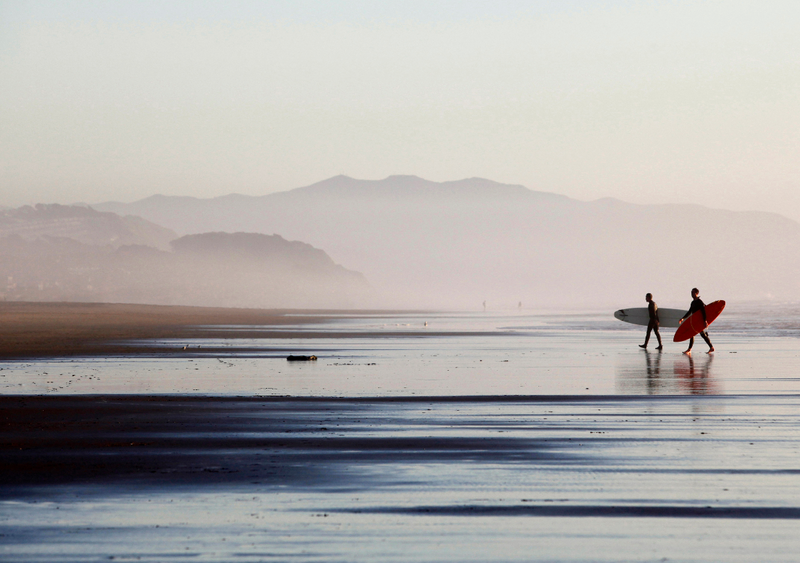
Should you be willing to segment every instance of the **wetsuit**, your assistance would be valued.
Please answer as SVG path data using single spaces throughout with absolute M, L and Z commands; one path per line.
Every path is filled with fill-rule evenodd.
M 685 319 L 689 317 L 697 311 L 701 311 L 704 322 L 707 322 L 705 306 L 704 302 L 698 297 L 693 299 L 693 300 L 687 313 L 681 319 Z M 710 348 L 713 348 L 706 330 L 702 330 L 699 334 L 703 338 Z M 694 342 L 694 337 L 690 338 L 688 350 L 692 349 Z
M 660 347 L 662 346 L 659 328 L 658 308 L 655 302 L 651 300 L 648 305 L 649 322 L 647 328 L 645 343 L 643 347 L 646 347 L 650 338 L 651 331 L 655 331 L 656 336 Z

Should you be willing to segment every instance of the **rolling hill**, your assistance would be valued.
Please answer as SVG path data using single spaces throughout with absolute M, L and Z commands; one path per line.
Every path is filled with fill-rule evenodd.
M 122 216 L 109 212 L 102 212 L 83 206 L 68 206 L 56 204 L 38 204 L 34 206 L 25 206 L 15 209 L 0 210 L 0 237 L 17 235 L 26 240 L 34 240 L 46 237 L 56 237 L 72 239 L 85 244 L 101 246 L 106 245 L 116 248 L 123 245 L 140 244 L 166 250 L 173 239 L 177 238 L 177 234 L 171 230 L 160 226 L 136 216 Z
M 171 241 L 168 251 L 144 244 L 115 244 L 125 235 L 134 240 L 164 240 L 157 237 L 136 237 L 120 227 L 128 225 L 140 226 L 145 233 L 168 236 L 173 232 L 136 217 L 121 218 L 112 213 L 62 206 L 39 206 L 14 213 L 11 234 L 0 235 L 0 299 L 19 301 L 79 301 L 228 307 L 293 308 L 351 308 L 365 303 L 373 292 L 362 275 L 339 266 L 323 251 L 301 242 L 284 240 L 281 236 L 250 233 L 207 233 L 184 236 Z

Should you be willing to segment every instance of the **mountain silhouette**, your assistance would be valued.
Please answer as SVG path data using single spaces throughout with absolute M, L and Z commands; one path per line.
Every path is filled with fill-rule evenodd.
M 231 307 L 294 308 L 353 308 L 363 304 L 371 297 L 372 289 L 362 275 L 339 266 L 323 251 L 298 241 L 288 241 L 279 236 L 253 233 L 208 233 L 185 236 L 171 241 L 171 250 L 167 251 L 141 244 L 120 245 L 87 243 L 72 237 L 44 235 L 40 208 L 34 212 L 29 209 L 15 216 L 15 233 L 0 237 L 0 299 L 18 301 L 78 301 Z M 107 229 L 92 230 L 90 225 L 70 222 L 77 217 L 95 219 L 102 214 L 101 228 L 116 224 L 111 213 L 77 209 L 73 210 L 60 206 L 46 211 L 52 223 L 53 214 L 68 218 L 70 227 L 55 229 L 62 234 L 78 234 L 83 239 L 104 242 L 108 234 Z M 32 216 L 31 229 L 24 229 L 26 215 Z M 134 224 L 145 223 L 143 219 L 135 218 Z M 158 226 L 157 232 L 168 231 Z
M 46 237 L 60 237 L 72 239 L 89 245 L 109 245 L 115 248 L 123 245 L 140 244 L 168 250 L 170 241 L 178 237 L 175 232 L 136 216 L 122 216 L 109 212 L 102 212 L 83 206 L 68 206 L 56 204 L 38 204 L 34 206 L 25 206 L 15 209 L 0 210 L 0 237 L 17 235 L 27 240 L 34 240 Z
M 527 307 L 630 306 L 643 301 L 644 294 L 652 291 L 661 306 L 688 306 L 692 286 L 700 287 L 706 299 L 795 299 L 800 292 L 800 266 L 791 258 L 800 252 L 800 224 L 776 214 L 759 212 L 733 212 L 693 205 L 636 205 L 609 198 L 589 202 L 479 178 L 437 183 L 413 176 L 393 176 L 376 181 L 337 176 L 309 186 L 262 196 L 231 195 L 212 199 L 155 196 L 129 204 L 111 202 L 94 206 L 101 210 L 136 215 L 184 234 L 212 231 L 275 233 L 323 248 L 336 263 L 365 274 L 387 306 L 478 308 L 483 301 L 498 307 L 510 307 L 522 302 Z

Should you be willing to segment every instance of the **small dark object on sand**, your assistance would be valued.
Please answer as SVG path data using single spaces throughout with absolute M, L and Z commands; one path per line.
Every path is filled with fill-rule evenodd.
M 287 357 L 288 362 L 289 361 L 316 361 L 318 358 L 314 355 L 306 356 L 308 355 L 291 355 Z

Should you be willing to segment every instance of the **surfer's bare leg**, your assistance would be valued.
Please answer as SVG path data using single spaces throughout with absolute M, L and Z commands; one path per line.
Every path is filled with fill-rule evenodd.
M 646 332 L 646 336 L 645 341 L 643 345 L 639 345 L 639 347 L 644 348 L 646 348 L 648 344 L 650 337 L 650 335 L 652 328 L 649 324 Z
M 694 337 L 691 337 L 689 341 L 689 345 L 687 349 L 682 353 L 687 354 L 691 354 L 691 352 L 694 342 Z

